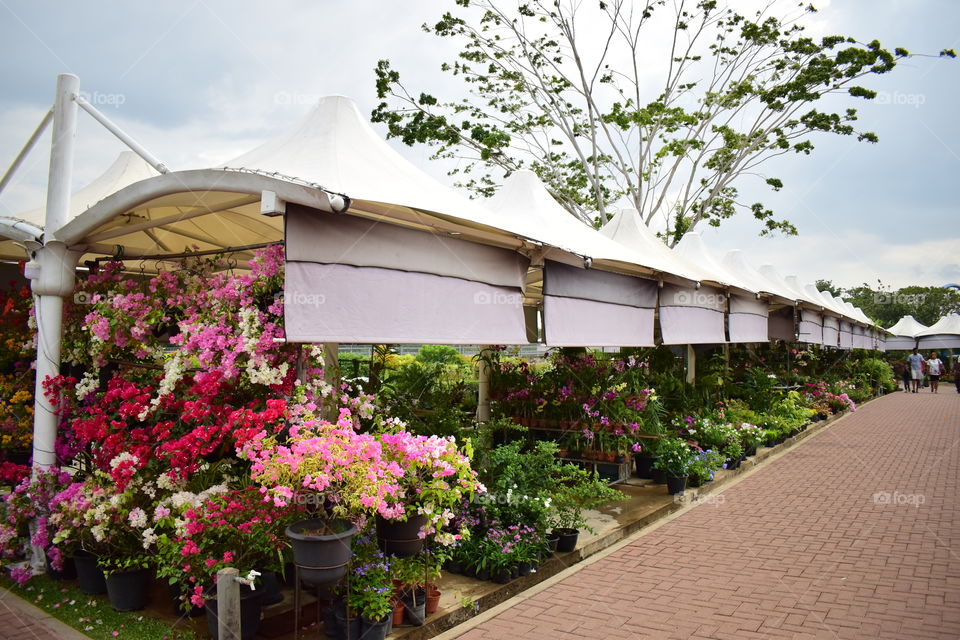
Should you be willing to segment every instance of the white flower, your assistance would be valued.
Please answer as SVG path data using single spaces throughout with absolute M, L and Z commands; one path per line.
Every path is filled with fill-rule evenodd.
M 77 399 L 82 401 L 90 394 L 96 392 L 99 387 L 99 370 L 94 371 L 87 371 L 84 375 L 82 379 L 77 385 L 75 390 Z
M 155 533 L 153 528 L 149 528 L 144 530 L 142 535 L 143 539 L 143 548 L 148 551 L 152 545 L 156 543 L 158 537 Z
M 137 506 L 136 508 L 132 509 L 128 516 L 128 520 L 131 526 L 140 529 L 145 527 L 147 523 L 147 515 L 143 509 Z

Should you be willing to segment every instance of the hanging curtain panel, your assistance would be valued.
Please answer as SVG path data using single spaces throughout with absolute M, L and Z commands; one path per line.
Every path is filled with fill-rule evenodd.
M 839 337 L 839 345 L 841 349 L 849 349 L 853 348 L 853 336 L 851 323 L 845 320 L 840 320 Z
M 726 306 L 726 294 L 721 290 L 704 286 L 699 289 L 671 284 L 665 284 L 660 291 L 659 321 L 663 343 L 668 345 L 687 344 L 721 344 L 726 342 L 724 322 L 724 314 Z
M 345 215 L 335 215 L 288 203 L 285 223 L 286 261 L 284 305 L 286 337 L 290 342 L 416 343 L 465 344 L 519 344 L 527 342 L 523 305 L 523 284 L 529 261 L 516 252 L 422 231 Z
M 923 351 L 953 349 L 960 349 L 960 335 L 956 334 L 938 334 L 930 336 L 923 336 L 919 338 L 919 348 Z
M 864 349 L 868 348 L 868 340 L 866 336 L 866 326 L 855 324 L 853 326 L 853 348 L 858 349 Z
M 822 331 L 823 335 L 823 346 L 839 347 L 840 322 L 838 317 L 824 315 L 823 320 L 823 327 Z
M 768 307 L 767 302 L 750 297 L 732 294 L 729 301 L 728 330 L 730 343 L 767 342 L 770 337 L 768 330 Z
M 800 313 L 800 320 L 798 328 L 799 335 L 798 341 L 811 344 L 823 344 L 823 322 L 822 313 L 807 309 L 802 309 Z
M 768 318 L 768 334 L 770 339 L 777 339 L 792 342 L 796 341 L 796 336 L 795 315 L 793 307 L 784 307 L 770 312 Z
M 909 351 L 917 346 L 917 339 L 915 338 L 904 336 L 888 336 L 885 341 L 885 349 L 893 351 Z
M 547 346 L 580 346 L 603 347 L 632 346 L 654 346 L 654 315 L 658 284 L 652 280 L 591 269 L 584 269 L 552 261 L 546 261 L 544 267 L 544 333 Z

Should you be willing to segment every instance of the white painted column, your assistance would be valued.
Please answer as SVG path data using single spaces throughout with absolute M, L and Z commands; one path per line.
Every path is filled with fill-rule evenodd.
M 478 401 L 476 417 L 477 421 L 482 423 L 489 421 L 491 413 L 490 404 L 490 365 L 489 360 L 492 356 L 494 352 L 490 346 L 486 346 L 481 349 L 478 360 Z

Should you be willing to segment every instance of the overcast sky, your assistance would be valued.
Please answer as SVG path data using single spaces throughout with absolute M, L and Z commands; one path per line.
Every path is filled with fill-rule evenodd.
M 434 22 L 453 0 L 332 0 L 249 2 L 204 0 L 156 3 L 109 1 L 0 0 L 0 87 L 0 169 L 5 170 L 52 101 L 57 73 L 76 73 L 87 98 L 175 170 L 209 166 L 238 155 L 295 123 L 320 96 L 336 93 L 353 97 L 367 115 L 375 105 L 373 69 L 378 59 L 389 58 L 411 86 L 456 98 L 461 88 L 439 71 L 439 61 L 456 50 L 419 29 L 422 22 Z M 868 85 L 882 93 L 874 103 L 859 103 L 862 128 L 880 135 L 878 146 L 847 139 L 821 140 L 812 157 L 786 160 L 767 172 L 782 178 L 786 186 L 778 195 L 746 185 L 745 195 L 758 197 L 799 227 L 800 237 L 759 238 L 756 222 L 743 215 L 718 230 L 704 228 L 705 241 L 719 252 L 738 247 L 751 253 L 755 264 L 773 263 L 782 274 L 797 274 L 806 282 L 825 277 L 844 287 L 880 280 L 891 286 L 960 282 L 960 222 L 957 187 L 960 176 L 960 118 L 956 117 L 960 88 L 960 60 L 914 59 Z M 885 46 L 937 53 L 942 48 L 960 48 L 960 2 L 950 0 L 835 0 L 818 5 L 816 30 L 881 40 Z M 43 204 L 50 139 L 48 135 L 0 198 L 0 215 L 11 215 Z M 81 112 L 74 190 L 100 174 L 124 147 Z M 393 145 L 414 163 L 448 183 L 441 169 L 427 161 L 428 151 Z

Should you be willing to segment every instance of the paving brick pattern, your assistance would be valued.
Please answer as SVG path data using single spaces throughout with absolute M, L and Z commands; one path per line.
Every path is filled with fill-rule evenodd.
M 67 638 L 80 638 L 85 637 L 65 628 L 56 629 L 60 625 L 44 612 L 25 603 L 16 596 L 5 590 L 0 589 L 0 638 L 7 640 L 63 640 Z
M 945 387 L 939 395 L 895 393 L 871 402 L 733 486 L 663 526 L 462 634 L 461 640 L 623 638 L 960 638 L 960 513 L 957 494 L 960 481 L 960 395 Z

